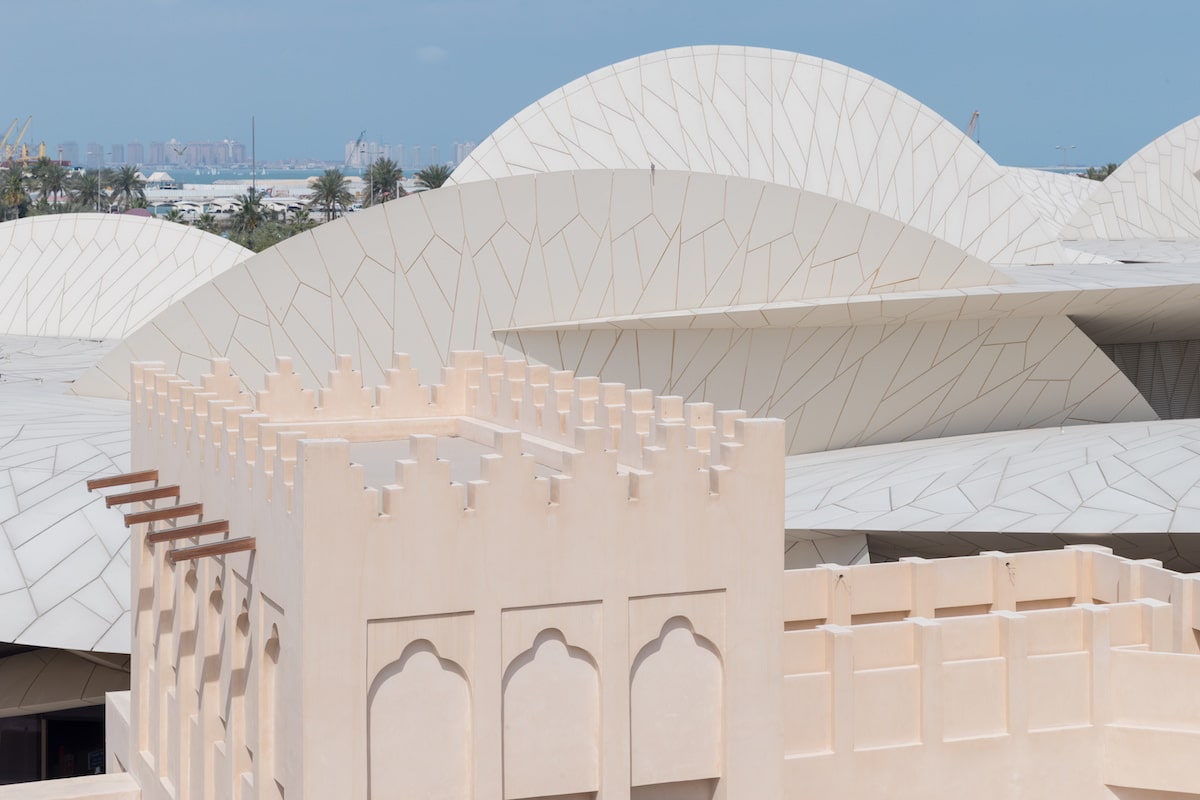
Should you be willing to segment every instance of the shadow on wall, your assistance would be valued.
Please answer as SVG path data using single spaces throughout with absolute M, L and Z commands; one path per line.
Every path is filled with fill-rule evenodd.
M 1194 800 L 1196 795 L 1189 793 L 1183 793 L 1124 787 L 1107 786 L 1117 800 Z
M 631 800 L 711 800 L 715 796 L 717 780 L 708 780 L 690 781 L 650 786 L 634 787 L 631 791 Z

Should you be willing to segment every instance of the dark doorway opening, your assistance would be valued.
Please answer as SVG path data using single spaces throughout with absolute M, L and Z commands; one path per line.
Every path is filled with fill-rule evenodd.
M 104 733 L 104 707 L 97 705 L 82 708 L 5 718 L 0 718 L 0 785 L 23 782 L 103 773 L 105 768 Z

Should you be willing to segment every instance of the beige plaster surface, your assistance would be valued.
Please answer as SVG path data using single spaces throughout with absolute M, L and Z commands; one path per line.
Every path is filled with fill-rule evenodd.
M 1200 781 L 1187 763 L 1200 728 L 1200 711 L 1189 688 L 1200 678 L 1200 649 L 1196 638 L 1197 577 L 1164 570 L 1157 562 L 1120 559 L 1104 548 L 1090 546 L 1038 553 L 985 553 L 980 556 L 787 571 L 785 578 L 785 703 L 788 713 L 785 791 L 790 796 L 926 798 L 973 796 L 988 798 L 1129 798 L 1193 797 L 1200 793 Z
M 146 546 L 144 525 L 134 529 L 135 672 L 127 711 L 113 706 L 114 740 L 129 741 L 126 765 L 148 797 L 387 797 L 399 781 L 419 797 L 675 797 L 681 790 L 714 798 L 779 795 L 782 768 L 778 625 L 759 611 L 781 604 L 782 422 L 765 421 L 533 365 L 459 353 L 437 387 L 423 387 L 402 356 L 373 391 L 345 357 L 317 393 L 307 389 L 286 358 L 252 396 L 221 362 L 199 387 L 169 376 L 158 365 L 135 366 L 133 467 L 152 465 L 205 505 L 205 518 L 229 518 L 232 536 L 255 535 L 255 552 L 171 566 L 167 545 Z M 380 486 L 350 457 L 357 449 L 369 463 L 391 458 L 392 477 Z M 478 465 L 459 472 L 458 459 Z
M 122 773 L 93 776 L 0 786 L 0 797 L 4 800 L 141 800 L 142 794 L 137 783 L 130 775 Z
M 1096 800 L 1200 796 L 1200 779 L 1186 765 L 1200 737 L 1200 708 L 1186 688 L 1200 680 L 1200 577 L 1164 570 L 1158 561 L 1124 559 L 1101 547 L 784 570 L 781 557 L 783 425 L 521 362 L 464 352 L 427 388 L 402 356 L 373 390 L 343 357 L 320 390 L 308 390 L 285 358 L 252 395 L 222 361 L 197 386 L 149 363 L 133 367 L 134 468 L 155 467 L 205 506 L 205 518 L 228 518 L 231 536 L 255 535 L 255 551 L 172 565 L 168 545 L 148 546 L 145 525 L 134 529 L 135 664 L 131 692 L 109 698 L 110 769 L 128 771 L 144 798 L 381 797 L 398 789 L 437 798 L 729 799 L 734 797 L 957 798 L 964 793 L 1003 800 L 1039 795 Z M 392 482 L 376 487 L 350 458 L 354 446 L 376 459 L 400 454 Z M 457 484 L 450 459 L 479 459 L 479 476 Z

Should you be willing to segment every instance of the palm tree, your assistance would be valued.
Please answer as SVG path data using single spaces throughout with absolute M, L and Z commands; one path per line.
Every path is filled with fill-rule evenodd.
M 267 214 L 260 201 L 265 193 L 248 189 L 245 195 L 240 196 L 237 200 L 237 205 L 231 217 L 233 231 L 237 234 L 243 235 L 248 241 L 257 227 L 267 220 Z
M 165 214 L 162 218 L 165 221 L 173 222 L 181 224 L 186 224 L 186 221 L 182 213 L 177 208 L 173 208 Z
M 293 236 L 310 229 L 316 225 L 316 221 L 311 219 L 307 208 L 301 208 L 294 212 L 292 219 L 287 225 L 288 235 Z
M 0 186 L 0 219 L 7 220 L 22 217 L 28 213 L 31 201 L 27 188 L 25 175 L 21 169 L 14 164 L 4 174 Z
M 197 219 L 194 225 L 197 229 L 210 233 L 217 233 L 218 229 L 217 222 L 214 216 L 210 213 L 204 211 Z
M 1107 178 L 1110 174 L 1117 169 L 1118 165 L 1111 162 L 1102 167 L 1088 167 L 1084 176 L 1089 179 L 1098 181 L 1102 181 Z
M 321 207 L 325 210 L 326 221 L 332 220 L 336 210 L 340 205 L 343 209 L 353 201 L 353 197 L 349 191 L 349 180 L 339 169 L 334 168 L 325 170 L 324 174 L 314 179 L 311 185 L 313 195 L 310 204 Z
M 145 199 L 145 179 L 140 176 L 133 165 L 124 165 L 112 175 L 111 181 L 112 185 L 112 198 L 116 201 L 119 208 L 123 210 L 132 206 L 136 201 Z
M 404 196 L 405 190 L 398 185 L 403 177 L 403 171 L 396 162 L 389 158 L 380 158 L 369 165 L 364 175 L 366 183 L 366 194 L 364 200 L 364 205 L 372 205 L 378 202 L 382 202 L 394 196 Z
M 73 196 L 77 207 L 84 211 L 92 211 L 107 210 L 108 200 L 103 183 L 103 170 L 78 173 L 73 183 Z
M 451 170 L 448 166 L 441 164 L 428 166 L 416 173 L 415 177 L 422 184 L 431 189 L 440 188 L 450 176 Z
M 42 199 L 50 203 L 57 209 L 62 195 L 68 192 L 68 170 L 59 163 L 52 161 L 46 157 L 41 157 L 32 170 L 34 178 Z

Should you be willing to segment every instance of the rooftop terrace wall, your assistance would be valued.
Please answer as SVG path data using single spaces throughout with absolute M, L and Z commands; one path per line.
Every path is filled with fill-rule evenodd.
M 990 553 L 974 557 L 791 571 L 784 574 L 785 796 L 924 798 L 961 796 L 963 790 L 982 798 L 1178 798 L 1200 794 L 1200 782 L 1186 765 L 1200 737 L 1200 705 L 1191 700 L 1199 677 L 1196 577 L 1169 572 L 1155 562 L 1122 560 L 1103 547 L 1084 546 L 1058 551 L 1016 554 Z
M 179 563 L 135 527 L 135 659 L 148 666 L 133 681 L 129 714 L 132 761 L 112 765 L 137 773 L 145 798 L 196 797 L 215 788 L 217 797 L 365 797 L 399 781 L 421 797 L 672 797 L 680 790 L 708 797 L 778 796 L 782 739 L 779 618 L 782 601 L 782 422 L 715 413 L 710 407 L 472 353 L 458 355 L 437 387 L 421 387 L 402 356 L 373 393 L 343 359 L 324 389 L 304 390 L 285 359 L 261 392 L 249 396 L 222 362 L 197 386 L 140 363 L 133 368 L 134 468 L 157 467 L 162 481 L 180 484 L 182 499 L 202 499 L 205 519 L 228 519 L 231 536 L 254 535 L 254 551 Z M 390 486 L 364 487 L 363 466 L 351 464 L 350 443 L 400 441 L 410 444 Z M 457 485 L 437 447 L 456 436 L 485 445 L 480 480 Z M 537 476 L 534 464 L 549 465 L 550 477 Z

